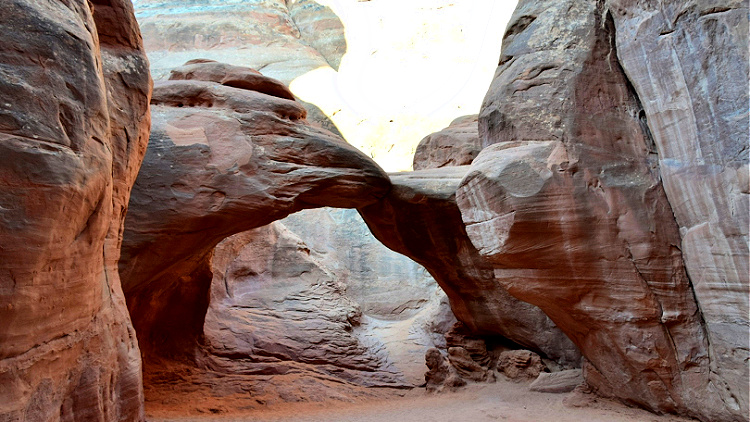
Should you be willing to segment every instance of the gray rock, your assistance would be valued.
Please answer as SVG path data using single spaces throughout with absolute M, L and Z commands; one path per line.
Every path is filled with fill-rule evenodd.
M 576 387 L 584 382 L 584 381 L 581 369 L 570 369 L 556 372 L 541 372 L 537 378 L 529 385 L 529 390 L 532 391 L 547 393 L 565 393 L 573 391 Z

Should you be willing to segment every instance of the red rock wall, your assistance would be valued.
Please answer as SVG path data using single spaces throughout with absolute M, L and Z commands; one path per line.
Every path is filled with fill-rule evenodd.
M 698 175 L 712 175 L 706 180 L 733 180 L 747 170 L 747 153 L 731 139 L 748 139 L 726 121 L 746 121 L 747 92 L 728 91 L 727 98 L 734 103 L 714 107 L 663 101 L 686 90 L 673 66 L 665 81 L 649 66 L 652 56 L 666 63 L 681 55 L 701 58 L 689 28 L 672 44 L 662 44 L 655 23 L 670 15 L 691 23 L 703 13 L 726 13 L 725 18 L 746 28 L 746 8 L 710 7 L 676 3 L 576 1 L 561 2 L 521 0 L 506 33 L 499 67 L 480 114 L 480 135 L 485 148 L 473 162 L 458 191 L 457 201 L 470 238 L 481 254 L 493 263 L 496 277 L 513 296 L 539 306 L 575 342 L 587 360 L 584 374 L 589 385 L 604 394 L 657 411 L 683 413 L 705 420 L 745 420 L 747 393 L 747 294 L 747 290 L 746 243 L 737 242 L 747 230 L 747 208 L 735 199 L 709 201 L 705 198 L 743 187 L 732 181 L 728 190 L 698 182 Z M 745 45 L 732 44 L 740 37 L 719 24 L 704 22 L 701 43 L 714 42 L 728 50 L 724 61 L 746 69 Z M 703 132 L 726 133 L 727 141 L 704 138 L 693 147 L 683 147 L 691 141 L 682 113 L 699 119 Z M 673 151 L 706 152 L 707 157 L 719 157 L 706 166 L 683 165 L 674 156 Z M 700 254 L 715 254 L 722 246 L 711 246 L 707 238 L 724 239 L 726 259 L 702 259 Z M 692 84 L 713 83 L 710 75 L 692 72 Z M 712 226 L 713 214 L 730 216 Z M 676 80 L 678 88 L 660 89 Z M 705 283 L 701 291 L 696 275 Z M 721 273 L 742 275 L 723 278 Z M 745 74 L 735 78 L 746 82 Z
M 140 355 L 123 297 L 116 265 L 126 204 L 147 142 L 150 87 L 148 67 L 130 2 L 117 0 L 50 2 L 15 0 L 5 3 L 0 18 L 0 68 L 0 246 L 0 410 L 1 420 L 143 420 L 143 397 L 140 374 Z

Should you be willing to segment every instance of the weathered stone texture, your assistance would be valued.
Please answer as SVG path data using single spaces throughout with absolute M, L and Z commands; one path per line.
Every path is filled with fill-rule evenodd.
M 553 372 L 541 372 L 536 379 L 529 386 L 529 391 L 534 391 L 548 393 L 567 393 L 572 391 L 584 382 L 581 369 L 577 368 Z
M 403 377 L 389 361 L 386 354 L 361 342 L 358 336 L 362 315 L 362 309 L 346 295 L 346 285 L 313 256 L 302 241 L 280 223 L 273 224 L 232 236 L 219 244 L 213 257 L 213 277 L 210 302 L 203 329 L 207 358 L 204 364 L 223 373 L 253 375 L 279 375 L 302 371 L 311 377 L 339 378 L 357 385 L 403 387 L 407 385 Z
M 0 172 L 0 319 L 0 420 L 143 420 L 143 394 L 140 373 L 140 355 L 123 297 L 116 265 L 129 193 L 145 149 L 149 123 L 148 110 L 150 83 L 147 63 L 130 2 L 115 0 L 48 2 L 14 0 L 4 4 L 0 24 Z
M 588 361 L 584 371 L 587 382 L 598 391 L 658 411 L 683 413 L 709 420 L 742 420 L 740 406 L 725 401 L 724 386 L 715 384 L 714 368 L 719 362 L 710 348 L 705 326 L 682 257 L 690 261 L 690 249 L 685 247 L 672 211 L 676 203 L 669 203 L 661 182 L 661 158 L 654 142 L 648 101 L 631 84 L 619 62 L 621 42 L 615 43 L 618 11 L 603 2 L 579 2 L 521 1 L 507 30 L 498 70 L 483 105 L 479 126 L 484 149 L 473 162 L 456 195 L 468 235 L 482 256 L 491 262 L 497 279 L 513 296 L 539 306 L 577 344 Z M 643 56 L 638 62 L 649 63 Z
M 716 1 L 667 1 L 659 3 L 612 0 L 610 6 L 616 27 L 618 58 L 639 97 L 659 155 L 659 165 L 665 190 L 681 233 L 680 247 L 708 333 L 711 360 L 709 392 L 718 394 L 724 406 L 739 415 L 748 416 L 748 368 L 750 329 L 748 325 L 750 289 L 750 260 L 748 256 L 749 196 L 750 183 L 748 177 L 750 126 L 748 115 L 748 2 L 744 0 Z

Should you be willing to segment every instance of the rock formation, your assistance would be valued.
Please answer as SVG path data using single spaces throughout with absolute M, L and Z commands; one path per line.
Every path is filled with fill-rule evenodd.
M 445 390 L 452 391 L 467 384 L 458 374 L 457 370 L 453 367 L 445 356 L 436 348 L 430 348 L 425 355 L 425 360 L 428 370 L 425 374 L 426 387 L 426 391 L 431 393 L 436 392 L 441 392 Z
M 715 403 L 742 417 L 748 418 L 748 371 L 750 336 L 750 310 L 749 204 L 750 183 L 748 176 L 750 121 L 748 114 L 748 1 L 666 1 L 659 5 L 623 0 L 611 0 L 610 5 L 615 25 L 619 61 L 641 102 L 658 154 L 661 178 L 681 235 L 680 247 L 707 332 L 710 361 L 707 400 L 718 395 L 721 401 Z
M 360 208 L 360 212 L 375 236 L 388 247 L 413 259 L 427 269 L 449 297 L 452 309 L 458 320 L 463 322 L 471 332 L 487 335 L 499 335 L 523 346 L 539 351 L 552 359 L 576 365 L 580 358 L 579 352 L 571 342 L 539 308 L 512 297 L 494 278 L 493 268 L 488 261 L 481 257 L 468 238 L 455 199 L 456 189 L 467 171 L 466 166 L 424 170 L 390 175 L 393 187 L 386 197 L 377 203 Z
M 456 321 L 445 294 L 426 270 L 408 257 L 390 250 L 375 238 L 356 210 L 349 209 L 320 208 L 301 211 L 279 221 L 301 239 L 310 251 L 310 255 L 330 272 L 345 289 L 345 295 L 361 309 L 360 324 L 357 328 L 358 334 L 370 348 L 380 350 L 410 385 L 418 386 L 424 382 L 424 357 L 426 350 L 432 347 L 446 348 L 445 334 Z
M 334 273 L 346 287 L 347 295 L 361 306 L 364 314 L 380 319 L 391 320 L 405 320 L 422 311 L 436 295 L 442 293 L 429 273 L 420 265 L 401 254 L 392 252 L 373 236 L 356 209 L 317 208 L 298 212 L 284 219 L 281 223 L 302 239 L 310 249 L 313 256 Z
M 150 76 L 131 2 L 122 0 L 47 2 L 12 0 L 3 4 L 0 24 L 0 175 L 0 330 L 0 420 L 91 420 L 112 421 L 144 419 L 140 353 L 125 305 L 117 269 L 124 216 L 129 194 L 145 149 L 149 124 Z
M 418 170 L 451 166 L 469 165 L 480 151 L 481 147 L 478 130 L 478 115 L 471 115 L 457 118 L 445 129 L 427 136 L 421 140 L 416 149 L 413 161 L 413 169 Z
M 567 393 L 572 391 L 584 382 L 581 369 L 576 368 L 554 372 L 541 372 L 536 379 L 529 386 L 529 390 L 533 391 L 549 393 Z
M 388 178 L 374 162 L 333 134 L 305 121 L 305 111 L 279 83 L 259 75 L 251 69 L 225 65 L 205 60 L 196 60 L 175 71 L 171 80 L 157 83 L 152 100 L 153 124 L 149 146 L 131 198 L 122 251 L 120 271 L 128 304 L 144 355 L 147 372 L 160 366 L 157 356 L 180 362 L 191 362 L 203 330 L 211 278 L 210 256 L 215 246 L 230 235 L 265 225 L 302 209 L 322 206 L 357 207 L 374 202 L 390 188 Z
M 660 412 L 677 412 L 707 420 L 744 420 L 747 416 L 747 269 L 747 212 L 746 203 L 747 139 L 746 91 L 731 88 L 710 75 L 717 69 L 707 63 L 719 58 L 720 68 L 736 67 L 736 79 L 746 84 L 746 46 L 740 42 L 747 29 L 747 6 L 723 7 L 692 3 L 653 6 L 649 3 L 577 1 L 554 2 L 521 0 L 506 33 L 498 71 L 483 105 L 479 126 L 484 149 L 474 161 L 455 196 L 469 236 L 481 255 L 493 265 L 496 279 L 515 297 L 539 306 L 579 347 L 589 363 L 583 368 L 587 383 L 601 393 Z M 700 43 L 716 43 L 722 48 L 699 48 Z M 692 104 L 689 92 L 700 89 Z M 703 88 L 703 80 L 715 85 L 712 89 Z
M 498 371 L 502 373 L 510 379 L 519 380 L 529 380 L 536 379 L 546 368 L 539 355 L 527 350 L 512 350 L 501 353 L 498 359 L 497 366 Z

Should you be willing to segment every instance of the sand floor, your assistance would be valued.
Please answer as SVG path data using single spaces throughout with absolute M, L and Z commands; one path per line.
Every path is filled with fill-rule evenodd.
M 630 408 L 616 402 L 578 393 L 562 394 L 553 394 L 530 392 L 527 385 L 503 380 L 493 384 L 471 384 L 458 392 L 427 395 L 423 389 L 383 392 L 382 397 L 354 403 L 333 402 L 317 403 L 285 403 L 257 409 L 209 414 L 174 415 L 177 408 L 167 412 L 147 408 L 147 421 L 152 422 L 213 422 L 242 421 L 287 422 L 401 422 L 422 421 L 439 422 L 458 421 L 477 422 L 492 421 L 525 422 L 551 421 L 558 422 L 632 422 L 637 421 L 660 422 L 684 422 L 692 419 L 656 415 L 640 409 Z M 570 406 L 571 398 L 575 398 L 579 407 Z M 567 400 L 562 401 L 571 394 L 576 395 Z

